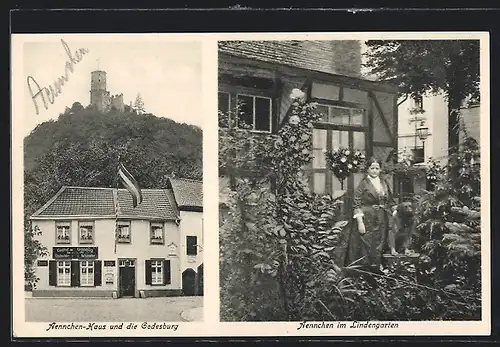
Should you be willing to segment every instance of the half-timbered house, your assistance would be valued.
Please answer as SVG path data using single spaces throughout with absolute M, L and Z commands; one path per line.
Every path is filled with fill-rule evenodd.
M 314 125 L 313 140 L 313 152 L 314 158 L 307 170 L 311 191 L 322 194 L 337 194 L 341 188 L 340 183 L 326 166 L 323 151 L 338 147 L 348 147 L 365 150 L 368 156 L 375 156 L 384 162 L 398 145 L 397 89 L 390 84 L 366 80 L 361 77 L 361 46 L 359 41 L 304 41 L 221 41 L 218 48 L 219 110 L 223 112 L 234 111 L 235 105 L 240 105 L 239 113 L 251 127 L 254 133 L 276 133 L 289 116 L 292 102 L 290 94 L 295 87 L 306 93 L 307 100 L 318 104 L 317 110 L 325 116 Z M 347 179 L 344 188 L 349 196 L 363 176 L 363 173 L 356 173 Z M 221 181 L 223 187 L 227 182 Z

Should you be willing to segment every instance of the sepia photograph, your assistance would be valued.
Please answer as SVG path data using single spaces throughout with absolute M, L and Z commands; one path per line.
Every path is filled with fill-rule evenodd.
M 171 40 L 155 36 L 111 35 L 80 36 L 76 35 L 32 35 L 27 38 L 17 34 L 13 39 L 22 41 L 23 99 L 22 127 L 15 130 L 22 135 L 22 150 L 17 153 L 23 160 L 24 219 L 24 302 L 26 322 L 53 322 L 46 330 L 61 328 L 58 322 L 98 322 L 93 329 L 103 328 L 102 322 L 145 322 L 148 329 L 177 329 L 173 326 L 152 322 L 186 322 L 203 320 L 203 214 L 202 107 L 193 100 L 201 99 L 202 43 L 198 40 Z
M 120 34 L 12 34 L 12 210 L 13 334 L 17 337 L 83 338 L 88 337 L 246 337 L 315 336 L 319 337 L 484 335 L 490 333 L 489 116 L 489 35 L 481 32 L 410 32 L 234 33 Z
M 327 327 L 324 321 L 348 323 L 336 327 L 379 329 L 405 321 L 481 321 L 484 297 L 481 253 L 485 235 L 481 219 L 480 65 L 480 39 L 426 38 L 425 34 L 409 39 L 373 39 L 367 34 L 360 39 L 320 39 L 290 40 L 270 39 L 222 40 L 218 41 L 218 57 L 220 312 L 221 322 L 299 322 L 297 329 Z

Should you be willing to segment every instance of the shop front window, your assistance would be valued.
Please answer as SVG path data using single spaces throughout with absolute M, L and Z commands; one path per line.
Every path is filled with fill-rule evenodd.
M 81 261 L 80 264 L 80 285 L 83 286 L 93 286 L 94 284 L 94 262 L 92 261 Z
M 57 264 L 57 285 L 60 286 L 70 286 L 71 284 L 71 262 L 69 261 L 58 261 Z
M 150 282 L 154 285 L 159 285 L 163 284 L 163 261 L 159 260 L 152 260 L 151 263 L 151 273 L 152 277 L 151 278 L 152 282 Z

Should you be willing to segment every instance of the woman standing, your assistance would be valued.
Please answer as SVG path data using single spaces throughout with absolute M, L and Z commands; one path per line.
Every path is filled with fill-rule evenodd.
M 385 180 L 380 178 L 381 162 L 373 158 L 367 161 L 367 176 L 359 183 L 354 195 L 354 217 L 355 222 L 351 233 L 349 261 L 352 262 L 362 258 L 361 263 L 382 270 L 382 255 L 385 248 L 389 230 L 392 226 L 392 215 L 396 209 L 396 205 L 389 185 Z

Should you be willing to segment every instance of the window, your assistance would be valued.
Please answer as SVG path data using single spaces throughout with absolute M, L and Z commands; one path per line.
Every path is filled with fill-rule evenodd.
M 187 251 L 187 255 L 197 255 L 197 237 L 195 236 L 188 236 L 186 237 Z
M 118 265 L 119 263 L 119 267 L 135 267 L 135 259 L 120 259 Z
M 117 241 L 120 243 L 130 243 L 131 241 L 130 222 L 128 221 L 119 221 L 117 225 Z
M 156 285 L 162 285 L 163 283 L 163 261 L 161 260 L 152 260 L 151 263 L 151 284 Z
M 85 221 L 87 222 L 79 222 L 79 243 L 82 244 L 90 244 L 94 243 L 94 224 L 93 222 L 89 222 Z
M 419 110 L 423 110 L 423 97 L 421 96 L 417 96 L 412 99 L 413 103 L 413 108 Z
M 237 105 L 239 106 L 238 113 L 238 122 L 237 126 L 240 128 L 245 128 L 249 127 L 249 129 L 254 131 L 271 132 L 272 120 L 272 102 L 271 98 L 248 95 L 243 95 L 239 94 L 237 97 Z
M 71 242 L 71 222 L 56 222 L 56 244 L 70 244 Z
M 339 181 L 327 167 L 324 152 L 329 151 L 335 148 L 351 148 L 355 149 L 366 150 L 366 138 L 367 134 L 366 129 L 365 111 L 363 109 L 328 105 L 318 105 L 316 111 L 322 115 L 322 116 L 313 129 L 312 143 L 313 159 L 309 167 L 310 171 L 310 190 L 318 194 L 330 194 L 335 196 L 348 189 L 353 189 L 353 183 L 359 182 L 361 175 L 349 177 L 342 186 Z
M 323 105 L 318 105 L 316 111 L 322 115 L 319 121 L 321 123 L 335 124 L 342 125 L 362 126 L 365 124 L 364 115 L 364 110 L 360 109 L 341 107 L 337 106 Z
M 151 244 L 164 244 L 164 224 L 162 223 L 151 223 L 150 228 L 150 240 Z
M 83 286 L 93 286 L 94 284 L 94 262 L 92 261 L 81 261 L 80 266 L 80 285 Z
M 57 286 L 70 286 L 71 284 L 71 262 L 69 261 L 58 261 L 57 264 Z
M 413 159 L 413 164 L 422 163 L 425 161 L 424 154 L 424 148 L 414 148 L 412 149 Z
M 171 269 L 170 260 L 160 259 L 149 259 L 145 261 L 145 285 L 166 285 L 171 283 Z

